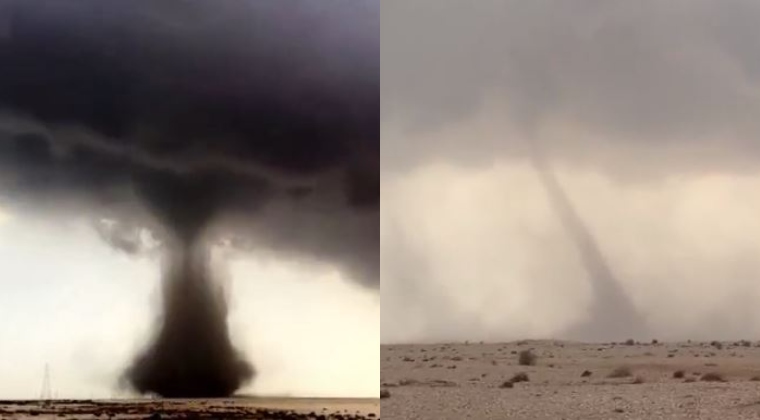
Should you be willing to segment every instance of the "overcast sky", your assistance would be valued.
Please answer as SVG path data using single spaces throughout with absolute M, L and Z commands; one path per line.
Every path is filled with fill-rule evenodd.
M 760 3 L 750 0 L 596 1 L 518 0 L 384 0 L 381 19 L 382 149 L 381 219 L 382 341 L 492 340 L 570 336 L 579 323 L 601 340 L 637 334 L 663 339 L 756 337 L 760 330 L 760 136 L 760 52 L 755 44 L 760 35 Z M 553 174 L 561 185 L 558 194 L 540 175 Z M 548 161 L 548 172 L 538 172 L 540 158 Z M 571 202 L 569 210 L 558 205 L 563 196 Z
M 157 314 L 159 262 L 148 257 L 129 257 L 106 245 L 91 227 L 91 219 L 61 219 L 44 221 L 6 214 L 0 218 L 0 306 L 2 310 L 0 358 L 0 395 L 4 398 L 39 398 L 43 382 L 45 364 L 49 365 L 52 392 L 60 398 L 108 397 L 122 395 L 116 386 L 118 378 L 148 337 L 152 321 Z M 304 266 L 285 260 L 241 258 L 226 262 L 219 258 L 220 271 L 229 275 L 231 292 L 230 324 L 235 343 L 255 365 L 260 376 L 242 392 L 276 395 L 372 397 L 379 392 L 378 345 L 380 306 L 376 292 L 345 280 L 329 266 Z

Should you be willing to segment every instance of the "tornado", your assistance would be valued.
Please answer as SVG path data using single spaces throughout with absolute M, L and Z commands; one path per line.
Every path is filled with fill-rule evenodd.
M 231 342 L 227 324 L 227 302 L 210 269 L 208 245 L 203 241 L 203 232 L 218 207 L 218 198 L 215 193 L 221 187 L 210 177 L 202 175 L 190 178 L 160 174 L 140 178 L 137 184 L 143 199 L 169 231 L 168 246 L 165 252 L 165 271 L 163 279 L 161 317 L 155 336 L 145 351 L 138 356 L 126 373 L 126 378 L 134 389 L 142 393 L 151 393 L 171 398 L 216 397 L 229 396 L 253 378 L 254 369 L 234 347 Z
M 538 175 L 547 195 L 550 205 L 558 217 L 565 231 L 576 247 L 582 264 L 589 278 L 592 289 L 592 301 L 584 320 L 567 331 L 568 337 L 587 341 L 597 341 L 630 337 L 642 337 L 646 332 L 645 323 L 635 306 L 622 288 L 611 267 L 604 255 L 597 240 L 578 213 L 556 176 L 548 160 L 535 141 L 530 144 L 531 162 Z

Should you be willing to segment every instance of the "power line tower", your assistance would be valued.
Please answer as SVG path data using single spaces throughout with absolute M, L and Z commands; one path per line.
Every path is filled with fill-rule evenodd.
M 48 400 L 52 399 L 52 395 L 50 375 L 49 365 L 45 363 L 44 373 L 41 392 L 40 399 L 43 400 Z

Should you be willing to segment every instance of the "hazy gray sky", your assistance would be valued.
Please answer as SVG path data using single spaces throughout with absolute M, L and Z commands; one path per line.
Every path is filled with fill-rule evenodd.
M 2 310 L 0 358 L 0 394 L 4 398 L 39 398 L 45 363 L 49 364 L 53 391 L 60 397 L 107 397 L 118 394 L 116 381 L 137 350 L 144 345 L 157 309 L 159 278 L 158 260 L 128 257 L 105 244 L 91 227 L 91 219 L 63 219 L 44 221 L 6 214 L 0 218 L 0 306 Z M 231 329 L 236 343 L 256 365 L 259 375 L 252 386 L 242 391 L 269 394 L 367 397 L 376 395 L 379 388 L 379 298 L 375 292 L 345 280 L 328 266 L 306 266 L 285 260 L 241 258 L 238 254 L 228 265 L 220 254 L 219 264 L 231 280 Z
M 390 0 L 383 2 L 381 37 L 382 118 L 381 251 L 383 341 L 466 340 L 561 336 L 590 313 L 613 324 L 598 332 L 605 337 L 625 335 L 632 328 L 614 313 L 593 312 L 598 273 L 591 273 L 552 205 L 531 158 L 530 146 L 539 145 L 593 240 L 611 277 L 647 325 L 647 333 L 662 339 L 756 336 L 760 331 L 760 197 L 760 122 L 760 50 L 754 45 L 760 34 L 760 3 L 751 0 L 641 1 L 484 0 L 476 2 L 449 0 Z

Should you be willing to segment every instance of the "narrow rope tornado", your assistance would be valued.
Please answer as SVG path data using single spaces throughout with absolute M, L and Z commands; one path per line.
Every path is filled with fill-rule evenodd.
M 539 176 L 552 209 L 556 212 L 564 229 L 575 245 L 582 263 L 589 277 L 592 289 L 592 302 L 585 320 L 567 331 L 568 337 L 591 341 L 609 340 L 612 336 L 622 340 L 622 335 L 641 337 L 646 331 L 645 324 L 634 305 L 624 291 L 599 246 L 598 242 L 581 218 L 559 182 L 551 166 L 537 144 L 534 140 L 530 145 L 530 158 L 533 166 Z

